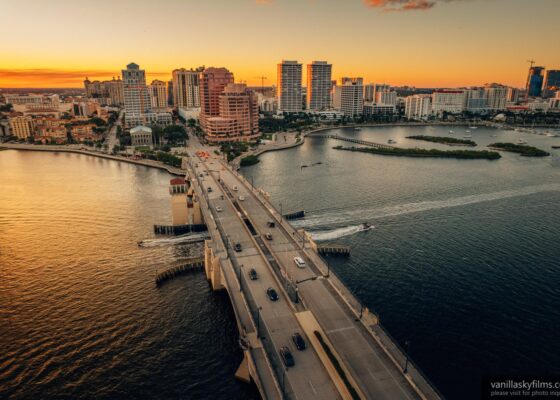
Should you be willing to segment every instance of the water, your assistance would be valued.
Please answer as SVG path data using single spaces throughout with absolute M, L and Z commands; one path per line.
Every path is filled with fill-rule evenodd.
M 479 399 L 481 377 L 487 374 L 506 373 L 560 373 L 560 347 L 557 342 L 560 321 L 560 150 L 552 150 L 550 145 L 560 145 L 560 138 L 481 128 L 470 132 L 480 149 L 496 141 L 517 142 L 519 138 L 554 155 L 544 158 L 527 158 L 504 152 L 498 161 L 406 158 L 337 151 L 332 146 L 353 144 L 327 139 L 307 139 L 304 145 L 287 151 L 263 154 L 259 164 L 243 169 L 243 173 L 271 194 L 274 202 L 286 212 L 305 209 L 307 217 L 293 224 L 308 229 L 318 240 L 350 245 L 353 250 L 349 259 L 331 259 L 331 265 L 363 303 L 380 315 L 382 323 L 401 344 L 409 339 L 411 356 L 448 399 Z M 418 134 L 448 136 L 448 127 L 393 127 L 389 128 L 337 129 L 328 133 L 385 143 L 392 138 L 399 146 L 450 149 L 444 145 L 412 140 L 404 137 Z M 376 228 L 359 233 L 359 224 L 370 222 Z M 453 127 L 455 138 L 465 136 L 464 128 Z
M 171 266 L 201 253 L 201 244 L 161 243 L 149 241 L 149 248 L 139 248 L 136 242 L 152 237 L 152 225 L 170 223 L 169 174 L 157 170 L 80 155 L 1 151 L 0 160 L 0 398 L 26 399 L 53 398 L 90 399 L 140 398 L 193 399 L 258 399 L 255 387 L 234 380 L 234 373 L 242 358 L 233 310 L 225 293 L 214 294 L 202 274 L 191 274 L 169 282 L 159 288 L 154 283 L 155 272 Z

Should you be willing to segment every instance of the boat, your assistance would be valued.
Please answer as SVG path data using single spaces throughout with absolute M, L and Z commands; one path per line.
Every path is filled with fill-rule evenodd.
M 470 135 L 466 135 L 462 137 L 464 138 L 468 138 L 466 139 L 472 138 L 472 135 L 468 134 Z
M 137 243 L 138 247 L 144 247 L 144 245 L 143 241 L 138 241 Z
M 369 224 L 371 223 L 365 222 L 363 223 L 362 223 L 360 227 L 361 229 L 361 231 L 365 231 L 369 230 L 373 228 L 373 225 Z
M 398 142 L 394 141 L 396 140 L 390 139 L 388 140 L 388 144 L 395 144 Z
M 521 144 L 527 144 L 527 142 L 526 141 L 522 139 L 518 139 L 518 143 Z
M 354 127 L 355 130 L 359 130 L 362 128 L 360 127 Z
M 550 132 L 545 135 L 548 137 L 556 137 L 559 136 L 553 133 Z
M 471 131 L 470 130 L 466 130 L 466 133 L 470 133 Z
M 469 129 L 477 129 L 477 126 L 470 126 Z
M 452 134 L 455 132 L 453 130 L 449 130 L 449 133 Z
M 552 145 L 554 146 L 550 146 L 554 149 L 560 149 L 560 146 Z

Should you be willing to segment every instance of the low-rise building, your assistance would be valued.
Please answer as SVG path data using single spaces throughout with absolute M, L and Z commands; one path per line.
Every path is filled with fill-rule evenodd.
M 130 130 L 131 142 L 132 146 L 153 146 L 153 140 L 152 129 L 146 126 L 139 125 L 135 127 Z
M 396 105 L 384 104 L 370 103 L 366 103 L 363 107 L 363 113 L 365 116 L 378 115 L 390 115 L 395 113 L 396 109 Z
M 86 140 L 98 140 L 102 138 L 102 135 L 95 133 L 93 129 L 97 125 L 93 124 L 84 124 L 80 125 L 75 125 L 71 127 L 71 134 L 74 139 L 82 142 Z

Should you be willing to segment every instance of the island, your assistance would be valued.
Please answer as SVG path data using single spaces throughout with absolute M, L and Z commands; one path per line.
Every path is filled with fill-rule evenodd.
M 489 148 L 499 150 L 510 152 L 517 153 L 523 156 L 532 157 L 543 157 L 548 156 L 551 154 L 535 147 L 525 145 L 510 143 L 505 142 L 505 143 L 499 142 L 501 143 L 495 143 L 488 145 Z
M 477 145 L 475 141 L 469 140 L 460 139 L 449 137 L 442 137 L 422 135 L 417 135 L 413 136 L 409 136 L 405 137 L 408 139 L 421 140 L 430 142 L 446 144 L 453 146 L 471 146 L 473 147 Z
M 485 150 L 481 151 L 467 150 L 451 150 L 447 151 L 435 149 L 405 148 L 389 147 L 383 147 L 379 148 L 375 147 L 344 147 L 339 145 L 334 147 L 332 149 L 383 155 L 397 156 L 420 157 L 449 158 L 464 159 L 479 159 L 496 160 L 501 158 L 501 156 L 498 152 Z

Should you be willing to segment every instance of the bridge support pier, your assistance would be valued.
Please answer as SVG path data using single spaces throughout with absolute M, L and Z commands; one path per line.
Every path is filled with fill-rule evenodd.
M 206 240 L 204 247 L 204 266 L 207 280 L 211 283 L 212 289 L 215 291 L 219 291 L 225 289 L 224 285 L 222 281 L 222 276 L 221 263 L 220 258 L 216 256 L 214 246 L 213 240 Z

